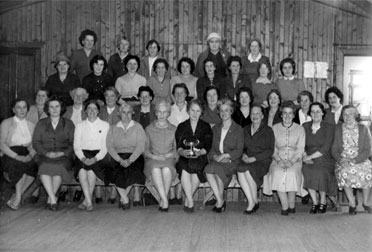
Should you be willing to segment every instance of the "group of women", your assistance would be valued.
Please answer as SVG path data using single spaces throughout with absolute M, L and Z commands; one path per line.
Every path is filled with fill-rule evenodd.
M 73 53 L 71 60 L 61 55 L 54 64 L 58 72 L 49 78 L 45 88 L 39 90 L 36 97 L 36 105 L 30 107 L 24 99 L 16 99 L 13 108 L 14 116 L 3 121 L 1 125 L 1 150 L 4 154 L 2 165 L 16 191 L 6 204 L 15 211 L 20 207 L 22 195 L 38 174 L 48 196 L 46 208 L 55 211 L 59 208 L 57 193 L 63 181 L 68 181 L 72 169 L 81 186 L 85 198 L 77 208 L 92 212 L 95 184 L 97 179 L 114 185 L 120 197 L 119 208 L 127 211 L 132 205 L 128 192 L 134 187 L 133 206 L 140 206 L 140 195 L 137 185 L 155 186 L 159 202 L 159 211 L 168 212 L 170 202 L 169 197 L 170 187 L 179 184 L 175 197 L 180 198 L 180 192 L 185 192 L 184 211 L 188 213 L 194 212 L 193 196 L 200 183 L 208 182 L 215 197 L 214 212 L 219 213 L 225 210 L 224 191 L 235 173 L 249 204 L 243 213 L 249 215 L 260 209 L 256 191 L 262 186 L 265 193 L 269 195 L 275 190 L 280 198 L 282 216 L 295 213 L 295 197 L 309 193 L 312 201 L 311 214 L 325 213 L 327 208 L 326 197 L 335 198 L 338 188 L 344 189 L 349 202 L 349 214 L 356 214 L 356 201 L 353 189 L 363 188 L 363 208 L 372 214 L 369 196 L 372 184 L 371 135 L 368 128 L 358 123 L 358 111 L 351 105 L 343 106 L 343 96 L 341 91 L 335 87 L 329 88 L 324 97 L 330 108 L 325 109 L 322 103 L 315 102 L 311 93 L 305 90 L 304 82 L 295 77 L 295 63 L 290 57 L 281 61 L 280 70 L 283 76 L 275 84 L 271 82 L 271 66 L 268 58 L 260 54 L 261 42 L 253 39 L 249 44 L 250 54 L 246 57 L 231 56 L 221 48 L 221 36 L 213 32 L 207 38 L 208 50 L 199 55 L 196 65 L 190 58 L 182 58 L 177 65 L 178 75 L 172 76 L 167 61 L 159 56 L 160 46 L 156 40 L 150 40 L 146 47 L 148 54 L 142 61 L 136 56 L 129 54 L 130 44 L 126 37 L 118 40 L 118 53 L 112 56 L 108 62 L 93 48 L 98 38 L 93 31 L 85 30 L 79 38 L 83 48 Z

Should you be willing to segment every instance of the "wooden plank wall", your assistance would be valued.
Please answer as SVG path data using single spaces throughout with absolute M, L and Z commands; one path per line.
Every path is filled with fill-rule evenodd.
M 131 53 L 141 56 L 145 55 L 145 45 L 149 39 L 156 39 L 161 43 L 163 56 L 167 59 L 172 67 L 176 66 L 177 61 L 184 55 L 196 60 L 199 53 L 207 48 L 205 38 L 211 31 L 222 33 L 224 45 L 232 54 L 241 56 L 247 53 L 246 46 L 251 38 L 259 38 L 264 46 L 263 51 L 265 55 L 269 56 L 273 66 L 274 80 L 279 76 L 279 61 L 286 57 L 293 57 L 297 63 L 298 77 L 303 78 L 303 61 L 324 61 L 329 63 L 329 79 L 305 79 L 306 86 L 314 95 L 318 101 L 322 101 L 325 90 L 328 86 L 341 84 L 337 81 L 342 75 L 342 66 L 335 64 L 334 50 L 333 43 L 367 44 L 372 42 L 371 18 L 361 16 L 314 1 L 275 0 L 137 0 L 81 1 L 47 1 L 8 11 L 0 16 L 0 36 L 2 45 L 41 45 L 41 78 L 44 82 L 54 69 L 51 63 L 59 52 L 71 55 L 72 50 L 79 48 L 78 36 L 83 29 L 91 29 L 97 32 L 98 38 L 97 48 L 107 57 L 116 52 L 114 43 L 116 36 L 126 35 L 132 43 Z

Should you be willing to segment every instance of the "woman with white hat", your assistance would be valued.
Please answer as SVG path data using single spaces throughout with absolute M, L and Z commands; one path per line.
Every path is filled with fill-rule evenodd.
M 215 64 L 216 68 L 215 72 L 223 76 L 227 76 L 227 60 L 230 56 L 230 53 L 225 50 L 221 48 L 221 36 L 217 33 L 213 32 L 208 35 L 207 40 L 208 45 L 208 49 L 201 53 L 198 57 L 195 70 L 194 75 L 199 78 L 205 76 L 204 66 L 203 62 L 208 58 L 212 59 Z

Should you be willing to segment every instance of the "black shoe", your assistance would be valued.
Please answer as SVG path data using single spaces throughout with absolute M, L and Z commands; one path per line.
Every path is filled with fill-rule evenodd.
M 119 200 L 118 207 L 119 209 L 123 209 L 123 204 L 125 203 L 123 203 L 120 201 Z
M 256 212 L 259 208 L 260 204 L 259 206 L 259 203 L 256 203 L 252 210 L 254 212 Z
M 110 198 L 106 201 L 111 204 L 115 204 L 116 200 L 116 198 Z
M 312 207 L 310 211 L 310 214 L 316 214 L 318 209 L 318 205 L 312 205 Z
M 356 215 L 357 214 L 356 209 L 356 207 L 353 207 L 349 206 L 349 215 Z
M 219 213 L 220 213 L 226 210 L 226 201 L 224 201 L 223 205 L 220 207 L 214 207 L 214 212 Z
M 173 199 L 169 199 L 169 205 L 173 205 L 177 204 L 177 199 L 175 198 L 171 198 Z
M 131 204 L 130 200 L 128 203 L 123 203 L 122 205 L 122 209 L 125 210 L 129 210 L 131 205 Z
M 194 207 L 190 207 L 184 206 L 183 208 L 184 212 L 189 213 L 193 213 L 194 211 Z
M 67 193 L 67 191 L 60 191 L 58 197 L 57 202 L 65 202 L 66 198 L 65 200 Z M 36 196 L 31 196 L 34 197 Z
M 307 205 L 309 203 L 309 199 L 310 199 L 309 195 L 307 195 L 303 197 L 302 200 L 302 204 Z
M 51 204 L 49 210 L 54 211 L 58 211 L 59 207 L 58 208 L 58 204 L 54 203 L 56 204 Z
M 327 205 L 325 204 L 320 204 L 318 209 L 319 211 L 319 213 L 325 213 L 327 208 Z
M 372 207 L 370 206 L 368 206 L 363 203 L 362 205 L 365 211 L 366 211 L 370 214 L 372 214 Z
M 204 204 L 207 205 L 215 205 L 217 201 L 215 200 L 217 199 L 213 198 L 209 200 Z
M 243 213 L 245 215 L 252 215 L 250 214 L 254 213 L 253 209 L 251 210 L 244 210 Z
M 176 198 L 175 201 L 176 204 L 181 205 L 183 204 L 183 199 L 181 198 Z
M 101 198 L 95 198 L 95 202 L 96 204 L 100 204 L 103 203 L 103 199 Z
M 76 190 L 73 198 L 73 202 L 76 202 L 80 201 L 83 194 L 84 193 L 80 190 L 77 191 Z
M 296 209 L 294 208 L 288 208 L 288 213 L 296 213 Z
M 163 212 L 168 212 L 169 208 L 170 207 L 164 208 L 160 207 L 159 206 L 158 211 Z
M 133 205 L 134 207 L 141 206 L 141 201 L 133 201 Z
M 32 204 L 36 204 L 39 198 L 39 196 L 32 196 L 29 198 L 29 202 Z
M 287 208 L 286 210 L 281 210 L 281 215 L 284 216 L 288 216 L 289 212 Z

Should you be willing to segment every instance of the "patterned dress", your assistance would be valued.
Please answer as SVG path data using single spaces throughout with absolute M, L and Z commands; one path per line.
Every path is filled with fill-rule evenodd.
M 372 187 L 372 165 L 370 160 L 367 159 L 362 162 L 358 163 L 348 162 L 340 163 L 339 161 L 336 165 L 336 175 L 338 183 L 339 188 L 345 187 L 358 188 L 368 188 Z M 357 126 L 351 129 L 346 128 L 345 125 L 342 125 L 343 150 L 341 154 L 342 158 L 348 158 L 353 159 L 358 156 L 359 146 L 358 148 L 359 133 L 359 129 Z

